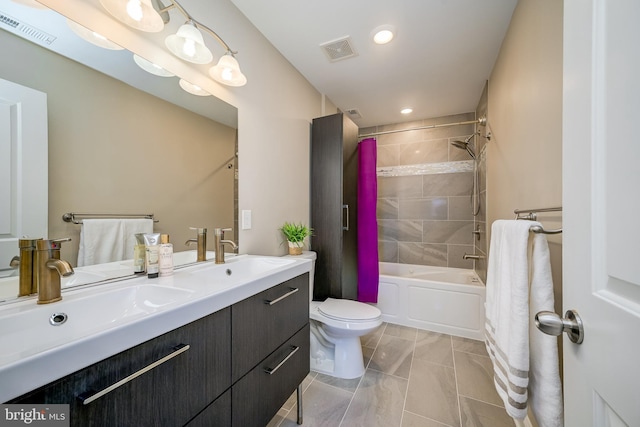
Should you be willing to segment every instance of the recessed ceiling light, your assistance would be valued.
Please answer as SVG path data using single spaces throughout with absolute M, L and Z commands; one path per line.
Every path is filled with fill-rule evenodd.
M 394 38 L 395 34 L 395 28 L 390 25 L 384 25 L 377 27 L 371 32 L 373 40 L 376 44 L 385 44 L 390 42 Z
M 413 112 L 413 109 L 411 108 L 405 108 L 400 111 L 403 114 L 409 114 Z

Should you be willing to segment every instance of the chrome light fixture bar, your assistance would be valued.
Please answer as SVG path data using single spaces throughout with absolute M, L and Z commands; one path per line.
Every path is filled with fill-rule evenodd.
M 158 5 L 159 10 L 153 7 L 152 0 L 99 0 L 104 8 L 113 16 L 122 22 L 141 31 L 152 32 L 160 32 L 168 20 L 168 11 L 175 8 L 183 15 L 186 21 L 178 30 L 176 34 L 166 37 L 165 44 L 171 53 L 183 60 L 197 64 L 209 64 L 213 59 L 213 55 L 204 42 L 202 32 L 206 32 L 212 37 L 223 47 L 225 51 L 218 63 L 209 70 L 209 74 L 213 79 L 222 84 L 236 87 L 245 85 L 247 80 L 242 72 L 234 55 L 236 54 L 218 34 L 192 17 L 176 0 L 168 0 L 171 4 L 165 7 L 159 0 L 153 2 Z

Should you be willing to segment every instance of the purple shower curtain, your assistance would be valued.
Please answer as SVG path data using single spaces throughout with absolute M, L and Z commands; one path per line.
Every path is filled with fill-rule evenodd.
M 377 192 L 377 181 L 376 170 L 377 152 L 376 141 L 373 137 L 360 141 L 358 148 L 358 184 L 357 188 L 358 202 L 357 210 L 358 224 L 358 300 L 364 302 L 377 303 L 379 278 L 378 241 L 378 234 L 376 214 Z

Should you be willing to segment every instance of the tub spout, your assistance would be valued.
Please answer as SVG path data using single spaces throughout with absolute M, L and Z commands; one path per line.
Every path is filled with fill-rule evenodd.
M 464 261 L 465 260 L 470 259 L 477 260 L 484 259 L 485 257 L 481 255 L 467 254 L 466 252 L 463 256 Z

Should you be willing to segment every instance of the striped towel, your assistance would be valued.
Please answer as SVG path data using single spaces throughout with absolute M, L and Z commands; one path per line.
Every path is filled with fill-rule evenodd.
M 548 245 L 545 235 L 530 233 L 529 228 L 540 223 L 529 221 L 516 221 L 498 220 L 493 223 L 488 268 L 486 296 L 486 322 L 485 326 L 486 346 L 494 367 L 494 383 L 508 413 L 512 418 L 521 420 L 527 417 L 528 402 L 540 427 L 559 427 L 563 424 L 561 391 L 556 337 L 545 335 L 533 326 L 533 314 L 543 310 L 554 311 L 554 306 Z

